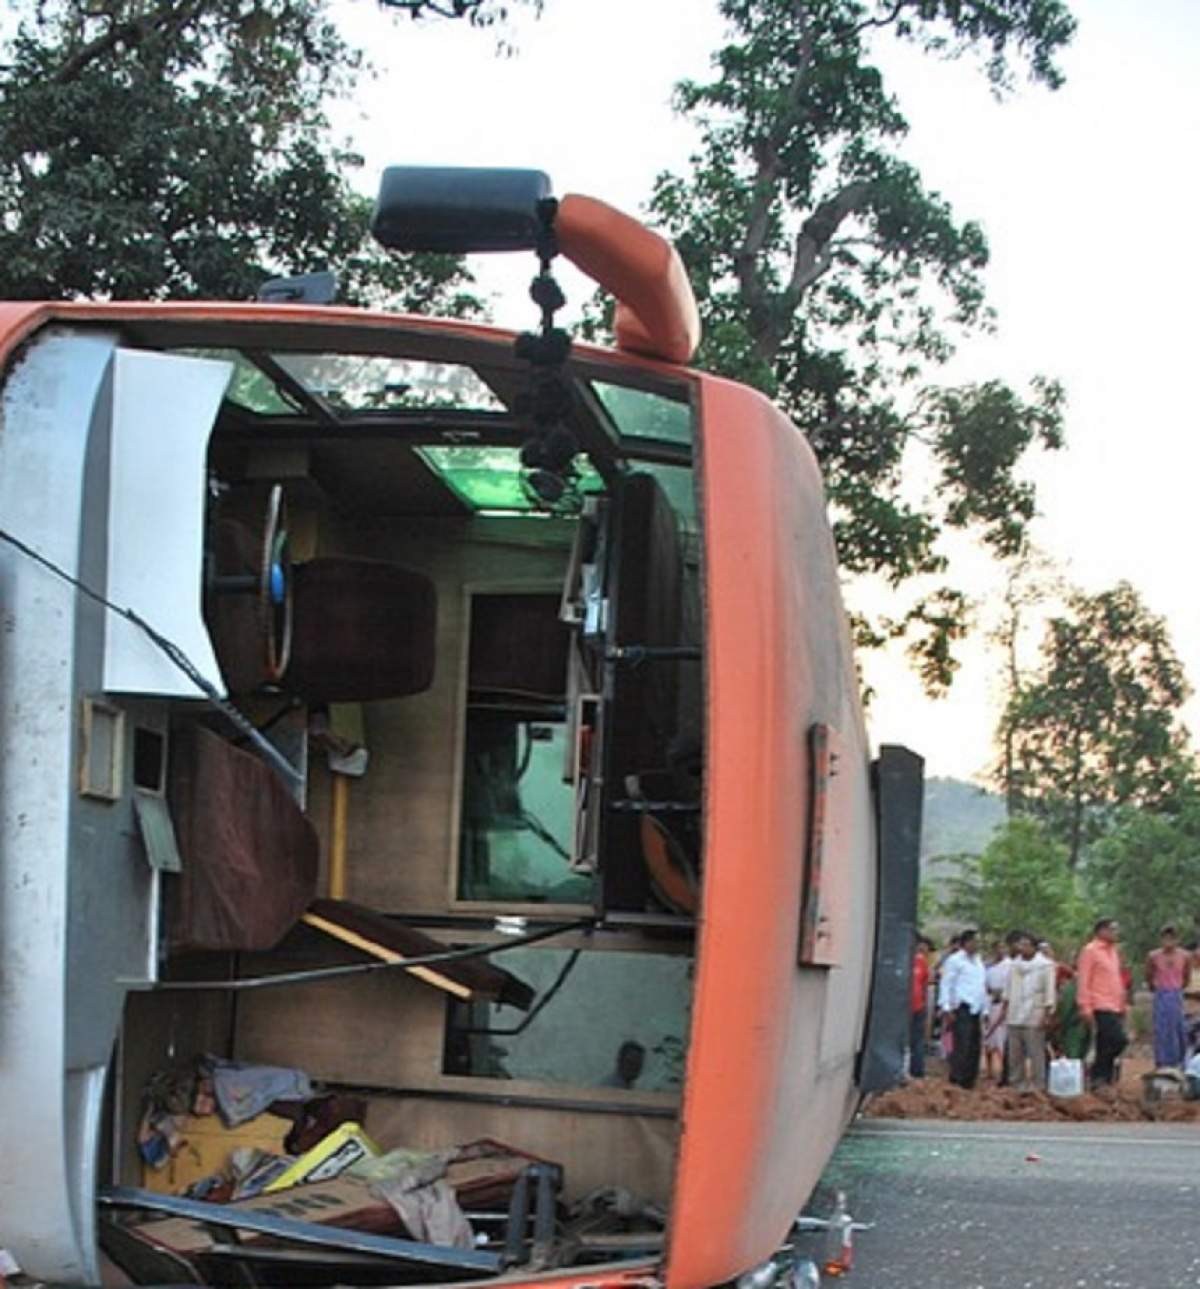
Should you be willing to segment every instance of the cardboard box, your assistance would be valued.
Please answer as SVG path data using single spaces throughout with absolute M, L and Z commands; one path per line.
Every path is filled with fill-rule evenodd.
M 403 1228 L 392 1207 L 372 1195 L 367 1184 L 350 1178 L 339 1178 L 328 1182 L 294 1188 L 277 1194 L 263 1195 L 227 1205 L 231 1211 L 252 1211 L 286 1218 L 384 1234 L 395 1234 Z M 201 1223 L 181 1218 L 155 1219 L 129 1228 L 129 1234 L 183 1257 L 191 1257 L 209 1250 L 215 1241 L 207 1228 Z M 243 1241 L 251 1244 L 268 1237 L 246 1232 Z
M 506 1204 L 519 1175 L 529 1164 L 550 1162 L 491 1138 L 481 1138 L 459 1147 L 456 1156 L 447 1167 L 446 1180 L 455 1191 L 462 1206 L 483 1207 Z

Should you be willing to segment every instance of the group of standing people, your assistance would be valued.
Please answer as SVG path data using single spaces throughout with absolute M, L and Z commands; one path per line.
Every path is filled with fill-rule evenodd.
M 1055 1011 L 1055 963 L 1039 949 L 1037 939 L 1029 932 L 1013 932 L 1007 940 L 1009 952 L 987 967 L 979 952 L 978 932 L 971 928 L 958 936 L 958 946 L 942 962 L 937 991 L 937 1003 L 944 1031 L 949 1031 L 949 1080 L 965 1088 L 974 1087 L 980 1073 L 981 1053 L 986 1038 L 990 1053 L 1002 1051 L 999 1074 L 1006 1068 L 1008 1081 L 1018 1091 L 1045 1086 L 1046 1066 L 1046 1036 Z M 996 1034 L 1003 1034 L 1001 1050 L 994 1041 Z
M 932 942 L 920 936 L 915 953 L 912 973 L 910 1075 L 923 1078 L 932 993 L 948 1062 L 950 1081 L 966 1089 L 976 1086 L 982 1062 L 990 1075 L 1020 1092 L 1046 1088 L 1048 1052 L 1082 1060 L 1095 1044 L 1090 1076 L 1092 1087 L 1111 1085 L 1117 1079 L 1117 1061 L 1129 1042 L 1125 1024 L 1133 981 L 1118 948 L 1121 928 L 1114 918 L 1097 920 L 1092 937 L 1080 953 L 1075 969 L 1055 961 L 1048 944 L 1026 931 L 1012 931 L 988 964 L 982 958 L 977 930 L 969 929 L 954 938 L 938 965 L 934 963 Z M 1153 997 L 1155 1066 L 1182 1068 L 1190 1050 L 1184 998 L 1191 980 L 1192 954 L 1180 946 L 1175 927 L 1166 926 L 1145 965 L 1145 979 Z

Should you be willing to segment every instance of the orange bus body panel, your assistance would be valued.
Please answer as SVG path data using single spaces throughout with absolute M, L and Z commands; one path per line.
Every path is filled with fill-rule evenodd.
M 12 349 L 41 327 L 58 322 L 89 322 L 99 324 L 127 322 L 168 321 L 227 322 L 245 325 L 298 324 L 345 327 L 365 331 L 448 333 L 493 343 L 515 340 L 515 333 L 492 326 L 451 319 L 428 318 L 346 307 L 248 302 L 213 303 L 120 301 L 104 303 L 63 301 L 59 302 L 0 303 L 0 362 L 8 362 Z
M 759 394 L 728 382 L 701 378 L 702 463 L 707 602 L 708 736 L 704 873 L 692 1021 L 667 1263 L 667 1289 L 696 1289 L 721 1283 L 770 1258 L 811 1192 L 855 1104 L 854 1065 L 866 1007 L 874 925 L 874 830 L 867 771 L 867 751 L 821 480 L 807 443 L 786 418 Z M 839 731 L 845 755 L 834 845 L 822 875 L 823 897 L 837 901 L 844 932 L 844 962 L 830 969 L 797 966 L 809 807 L 809 730 L 820 721 Z
M 563 254 L 618 299 L 614 325 L 618 348 L 681 364 L 689 362 L 700 341 L 700 320 L 689 278 L 673 245 L 635 219 L 595 198 L 571 194 L 561 200 L 555 222 L 556 237 Z
M 374 333 L 401 333 L 407 338 L 427 338 L 432 342 L 451 337 L 493 346 L 513 344 L 518 332 L 491 324 L 369 310 L 355 307 L 247 302 L 103 302 L 0 302 L 0 367 L 12 361 L 13 351 L 39 329 L 62 321 L 109 325 L 123 323 L 227 323 L 249 326 L 319 327 L 358 332 L 363 335 Z M 575 341 L 571 352 L 582 358 L 694 381 L 695 375 L 648 353 L 623 351 Z

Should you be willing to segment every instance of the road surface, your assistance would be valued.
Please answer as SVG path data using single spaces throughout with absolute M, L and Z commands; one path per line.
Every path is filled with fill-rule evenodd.
M 1180 1289 L 1200 1285 L 1200 1129 L 1192 1125 L 1139 1124 L 1071 1125 L 873 1120 L 858 1122 L 843 1141 L 807 1211 L 821 1216 L 831 1208 L 833 1191 L 844 1188 L 854 1220 L 877 1224 L 855 1236 L 855 1269 L 846 1289 Z

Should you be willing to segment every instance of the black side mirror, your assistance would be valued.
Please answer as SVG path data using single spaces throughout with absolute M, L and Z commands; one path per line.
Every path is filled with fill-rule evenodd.
M 432 167 L 390 167 L 384 172 L 371 226 L 372 233 L 383 246 L 391 250 L 458 253 L 528 250 L 535 249 L 542 226 L 538 205 L 552 195 L 549 177 L 539 170 Z

